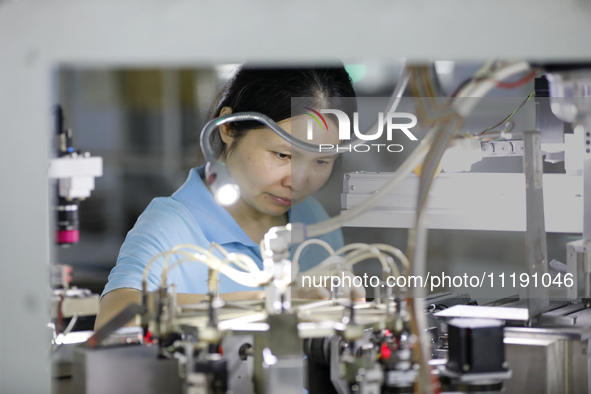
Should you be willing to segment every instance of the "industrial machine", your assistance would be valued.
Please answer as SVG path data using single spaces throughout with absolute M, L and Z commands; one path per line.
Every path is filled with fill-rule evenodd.
M 463 139 L 476 156 L 491 156 L 503 161 L 522 155 L 530 163 L 539 163 L 538 151 L 546 152 L 546 161 L 580 157 L 579 166 L 564 165 L 573 178 L 540 176 L 538 166 L 528 166 L 523 177 L 510 173 L 505 179 L 492 175 L 476 189 L 458 186 L 480 198 L 491 198 L 495 209 L 479 209 L 482 225 L 471 215 L 462 217 L 444 212 L 442 197 L 456 185 L 471 185 L 471 174 L 442 173 L 436 177 L 429 192 L 407 194 L 402 185 L 408 182 L 425 192 L 428 174 L 420 181 L 410 173 L 418 162 L 401 168 L 409 172 L 387 193 L 408 196 L 410 207 L 380 203 L 344 224 L 351 226 L 380 225 L 414 227 L 419 198 L 430 195 L 423 210 L 427 222 L 412 231 L 417 252 L 407 254 L 413 270 L 424 273 L 425 228 L 457 228 L 460 234 L 495 228 L 527 233 L 530 258 L 523 268 L 529 277 L 505 272 L 505 283 L 518 284 L 523 293 L 517 298 L 513 287 L 501 298 L 474 305 L 473 292 L 452 294 L 411 298 L 411 294 L 375 294 L 372 302 L 352 305 L 349 300 L 330 300 L 308 306 L 318 313 L 309 313 L 298 301 L 270 313 L 259 301 L 224 305 L 212 301 L 188 308 L 164 308 L 160 315 L 138 307 L 129 314 L 145 316 L 138 322 L 174 322 L 173 327 L 150 331 L 158 340 L 157 344 L 141 330 L 119 332 L 109 340 L 130 345 L 106 348 L 107 340 L 94 341 L 104 347 L 80 346 L 75 380 L 88 390 L 120 384 L 108 392 L 170 392 L 223 390 L 223 370 L 228 371 L 227 388 L 261 392 L 284 381 L 288 387 L 308 386 L 311 392 L 358 390 L 404 391 L 421 381 L 421 390 L 429 392 L 429 370 L 445 390 L 498 389 L 501 381 L 506 392 L 589 392 L 588 294 L 589 290 L 589 164 L 588 65 L 572 63 L 590 61 L 591 9 L 586 1 L 541 2 L 532 0 L 483 2 L 436 2 L 420 0 L 409 2 L 281 2 L 258 0 L 248 3 L 232 0 L 221 2 L 145 1 L 137 5 L 122 1 L 4 1 L 0 1 L 0 118 L 3 140 L 0 154 L 3 189 L 0 211 L 0 393 L 49 393 L 52 385 L 50 378 L 49 288 L 50 264 L 55 261 L 54 183 L 46 181 L 54 146 L 47 131 L 52 123 L 50 107 L 59 100 L 57 71 L 64 68 L 161 67 L 201 67 L 223 62 L 253 61 L 268 64 L 305 64 L 338 60 L 385 65 L 406 57 L 416 62 L 484 60 L 492 56 L 526 59 L 550 82 L 547 89 L 537 87 L 535 96 L 541 144 L 563 144 L 538 148 L 535 134 L 519 133 L 536 129 L 500 125 L 481 140 Z M 350 173 L 343 210 L 351 211 L 373 195 L 393 175 Z M 565 265 L 545 258 L 541 211 L 546 231 L 572 231 L 583 236 L 567 240 Z M 506 247 L 492 236 L 482 253 Z M 538 285 L 525 292 L 536 281 L 553 280 L 549 295 Z M 503 321 L 504 366 L 497 321 Z M 212 346 L 219 331 L 224 353 Z M 524 214 L 526 205 L 516 201 L 523 198 L 536 214 Z M 568 198 L 557 210 L 551 198 Z M 453 200 L 455 210 L 474 207 Z M 299 332 L 281 343 L 283 331 L 294 333 Z M 496 122 L 481 124 L 474 136 Z M 408 252 L 406 239 L 395 246 Z M 501 271 L 492 275 L 498 288 Z M 439 162 L 434 150 L 428 162 Z M 358 182 L 377 182 L 364 188 Z M 477 358 L 485 351 L 491 360 Z M 167 301 L 173 306 L 173 288 Z M 104 375 L 98 375 L 101 366 L 108 369 Z M 439 139 L 432 146 L 446 147 Z M 544 89 L 548 97 L 538 102 Z
M 73 350 L 73 393 L 123 392 L 212 394 L 283 393 L 386 393 L 435 392 L 591 393 L 591 307 L 591 204 L 587 201 L 591 196 L 591 72 L 586 66 L 560 67 L 494 60 L 488 62 L 450 98 L 439 98 L 437 79 L 432 66 L 408 64 L 383 114 L 395 113 L 407 86 L 412 94 L 419 124 L 428 131 L 395 173 L 349 173 L 344 178 L 341 214 L 323 223 L 306 226 L 295 223 L 269 230 L 260 246 L 265 268 L 260 270 L 248 256 L 228 252 L 213 243 L 209 249 L 184 244 L 155 256 L 145 267 L 144 283 L 155 261 L 163 260 L 160 287 L 154 292 L 143 291 L 141 304 L 132 304 Z M 481 272 L 477 275 L 448 275 L 426 271 L 427 232 L 429 228 L 525 231 L 525 272 Z M 473 134 L 461 126 L 490 89 L 517 87 L 536 77 L 536 130 L 518 130 L 510 120 L 533 95 L 496 125 Z M 217 118 L 204 127 L 201 140 L 211 187 L 218 203 L 231 204 L 240 194 L 225 166 L 218 161 L 207 142 L 214 127 L 229 121 L 257 120 L 301 150 L 318 151 L 319 147 L 294 139 L 263 114 L 243 113 Z M 350 244 L 336 251 L 315 237 L 343 226 L 409 228 L 408 244 L 402 250 L 389 244 Z M 180 264 L 206 264 L 210 270 L 208 300 L 194 305 L 178 305 L 174 285 L 167 285 L 167 273 Z M 480 174 L 451 172 L 454 165 L 446 167 L 445 152 L 467 150 L 468 164 L 462 163 L 461 170 L 483 157 L 522 156 L 524 174 Z M 218 295 L 217 280 L 220 273 L 245 286 L 265 288 L 264 301 L 223 302 Z M 567 244 L 566 264 L 547 262 L 546 232 L 582 232 L 582 239 Z M 298 260 L 303 250 L 314 243 L 326 249 L 330 257 L 309 271 L 300 272 Z M 358 262 L 377 258 L 383 271 L 377 277 L 345 275 Z M 330 299 L 314 300 L 291 298 L 301 287 L 329 288 Z M 361 303 L 345 293 L 347 287 L 373 287 L 373 299 Z M 543 174 L 543 156 L 552 161 L 565 160 L 566 174 Z M 492 301 L 482 304 L 470 293 L 485 286 L 499 291 Z M 352 140 L 325 150 L 333 152 L 359 151 L 360 141 Z M 485 215 L 480 214 L 487 203 L 508 208 Z M 121 327 L 134 319 L 140 329 L 120 332 Z M 461 287 L 467 291 L 451 292 L 438 290 Z M 448 172 L 437 175 L 440 161 Z M 469 195 L 457 196 L 457 190 L 467 190 Z M 290 245 L 298 246 L 291 256 Z

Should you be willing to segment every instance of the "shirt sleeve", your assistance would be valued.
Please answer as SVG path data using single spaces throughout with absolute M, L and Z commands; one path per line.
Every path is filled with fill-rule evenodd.
M 155 198 L 138 219 L 133 229 L 129 231 L 119 253 L 117 261 L 109 276 L 107 284 L 102 295 L 119 288 L 131 288 L 141 290 L 142 280 L 146 266 L 159 253 L 166 251 L 181 243 L 189 243 L 199 245 L 209 245 L 209 241 L 205 237 L 201 229 L 194 221 L 188 210 L 181 204 L 169 198 Z M 148 273 L 148 290 L 153 291 L 159 286 L 165 258 L 161 257 L 155 260 Z M 169 266 L 179 260 L 179 256 L 172 256 L 168 262 Z

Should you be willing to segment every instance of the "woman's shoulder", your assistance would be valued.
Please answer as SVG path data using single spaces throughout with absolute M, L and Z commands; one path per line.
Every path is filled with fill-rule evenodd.
M 138 218 L 136 225 L 141 224 L 148 224 L 153 222 L 157 222 L 162 224 L 169 223 L 177 223 L 180 221 L 184 222 L 191 218 L 190 212 L 186 206 L 171 197 L 158 197 L 153 199 Z
M 176 240 L 188 237 L 192 238 L 204 236 L 200 225 L 187 207 L 170 197 L 158 197 L 153 199 L 143 212 L 138 218 L 134 226 L 129 232 L 127 238 L 140 236 L 145 237 Z
M 127 234 L 120 250 L 116 265 L 111 272 L 108 283 L 103 294 L 114 289 L 126 287 L 140 289 L 143 272 L 147 262 L 160 253 L 180 244 L 210 245 L 201 227 L 183 204 L 169 197 L 159 197 L 152 200 L 139 217 L 133 227 Z M 158 274 L 161 270 L 162 260 L 158 260 L 148 278 L 152 287 L 157 286 L 159 279 Z
M 316 223 L 330 218 L 326 211 L 322 205 L 318 200 L 311 196 L 300 203 L 292 207 L 291 214 L 291 222 L 301 222 L 309 224 Z

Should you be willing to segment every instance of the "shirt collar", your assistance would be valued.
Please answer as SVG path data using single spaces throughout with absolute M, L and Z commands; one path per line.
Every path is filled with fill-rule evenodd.
M 207 239 L 220 245 L 237 242 L 250 247 L 259 247 L 256 243 L 250 239 L 230 214 L 221 206 L 216 202 L 213 196 L 202 180 L 204 178 L 205 166 L 191 169 L 188 177 L 184 184 L 172 195 L 172 198 L 186 206 L 200 225 L 203 232 Z

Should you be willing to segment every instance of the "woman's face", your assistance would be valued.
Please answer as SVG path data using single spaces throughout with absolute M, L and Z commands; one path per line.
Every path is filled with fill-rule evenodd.
M 295 148 L 268 128 L 260 128 L 249 131 L 225 157 L 225 161 L 230 173 L 241 190 L 241 209 L 254 210 L 250 213 L 272 216 L 284 215 L 290 207 L 302 201 L 319 189 L 326 181 L 331 173 L 336 155 L 303 151 Z M 336 127 L 332 127 L 332 131 L 322 130 L 316 124 L 313 132 L 314 140 L 306 141 L 307 118 L 303 115 L 278 122 L 279 126 L 296 138 L 312 144 L 339 144 Z M 224 132 L 228 128 L 220 128 L 222 139 L 229 147 L 234 141 L 233 137 Z

